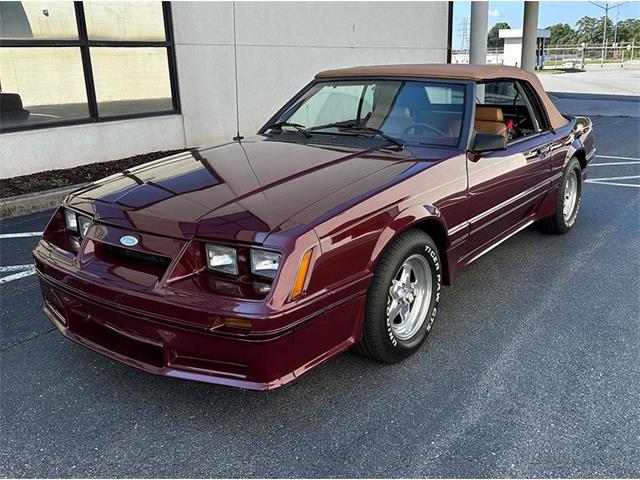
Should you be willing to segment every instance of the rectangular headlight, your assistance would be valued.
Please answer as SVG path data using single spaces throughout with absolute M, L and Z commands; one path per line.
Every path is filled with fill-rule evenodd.
M 77 232 L 78 229 L 76 213 L 73 211 L 65 208 L 64 210 L 65 216 L 65 220 L 66 226 L 68 230 L 75 231 Z
M 234 275 L 238 274 L 237 254 L 235 248 L 212 244 L 207 244 L 206 247 L 207 259 L 207 263 L 210 269 L 224 273 Z
M 257 249 L 251 249 L 250 253 L 251 261 L 251 272 L 256 275 L 273 279 L 281 263 L 282 255 L 278 253 L 274 252 Z
M 77 223 L 79 232 L 81 237 L 85 236 L 88 230 L 92 220 L 90 217 L 83 215 L 78 214 L 77 217 Z
M 85 235 L 92 221 L 91 217 L 84 215 L 78 214 L 72 210 L 64 208 L 66 228 L 70 231 L 80 235 L 82 238 Z

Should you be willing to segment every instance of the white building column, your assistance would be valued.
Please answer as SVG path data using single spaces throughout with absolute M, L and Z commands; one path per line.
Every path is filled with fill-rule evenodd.
M 536 54 L 537 32 L 539 5 L 539 1 L 524 1 L 523 31 L 522 43 L 521 64 L 522 69 L 533 72 L 536 66 Z
M 487 46 L 488 22 L 488 11 L 489 5 L 488 1 L 471 1 L 471 8 L 470 41 L 470 49 L 469 64 L 486 64 Z

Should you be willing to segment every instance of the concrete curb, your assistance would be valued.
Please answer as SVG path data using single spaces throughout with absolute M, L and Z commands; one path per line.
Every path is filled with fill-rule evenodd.
M 5 198 L 0 200 L 0 218 L 6 218 L 29 214 L 54 208 L 56 208 L 68 194 L 83 187 L 89 183 L 85 183 L 39 192 Z

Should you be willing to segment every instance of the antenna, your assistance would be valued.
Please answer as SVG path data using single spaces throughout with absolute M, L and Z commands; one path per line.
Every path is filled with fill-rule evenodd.
M 236 26 L 235 4 L 237 3 L 234 1 L 232 2 L 233 24 L 234 52 L 234 60 L 235 82 L 235 90 L 236 112 L 236 126 L 237 128 L 236 135 L 232 140 L 240 142 L 244 137 L 240 135 L 239 110 L 239 100 L 238 77 L 237 45 Z

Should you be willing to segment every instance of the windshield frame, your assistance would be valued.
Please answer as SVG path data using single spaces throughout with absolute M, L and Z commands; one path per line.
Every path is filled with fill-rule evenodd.
M 268 128 L 268 126 L 279 121 L 287 121 L 281 117 L 303 96 L 311 89 L 318 84 L 353 81 L 362 83 L 380 81 L 394 81 L 440 84 L 458 85 L 464 87 L 465 99 L 463 113 L 462 125 L 457 145 L 448 145 L 421 143 L 422 144 L 408 143 L 404 146 L 410 146 L 426 148 L 452 149 L 459 150 L 466 150 L 469 144 L 471 133 L 471 119 L 473 114 L 474 106 L 474 102 L 469 99 L 475 99 L 475 84 L 472 80 L 431 77 L 396 76 L 346 76 L 344 77 L 329 77 L 317 78 L 311 81 L 288 101 L 258 130 L 257 135 L 264 135 Z

